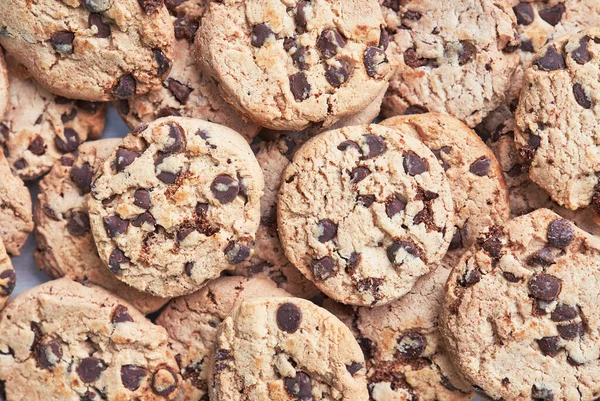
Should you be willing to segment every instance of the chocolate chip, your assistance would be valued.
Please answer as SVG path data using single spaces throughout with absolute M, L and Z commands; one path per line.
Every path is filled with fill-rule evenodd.
M 543 301 L 550 302 L 554 301 L 560 292 L 561 290 L 561 281 L 557 278 L 551 275 L 545 274 L 539 274 L 530 279 L 528 286 L 531 293 L 535 298 Z
M 363 149 L 363 154 L 365 159 L 373 158 L 382 154 L 386 151 L 386 145 L 384 139 L 380 136 L 368 134 L 363 135 L 364 142 Z
M 34 154 L 39 156 L 45 154 L 46 150 L 45 144 L 43 138 L 38 135 L 35 138 L 30 144 L 28 148 L 29 151 Z
M 190 277 L 192 276 L 193 269 L 194 267 L 194 263 L 192 262 L 186 262 L 184 265 L 184 270 L 187 276 Z
M 144 212 L 134 219 L 131 223 L 134 227 L 141 227 L 144 225 L 149 225 L 153 227 L 156 225 L 156 221 L 152 214 L 149 212 Z
M 342 142 L 341 144 L 337 146 L 337 149 L 344 152 L 345 151 L 350 149 L 354 149 L 358 151 L 360 151 L 360 147 L 359 146 L 356 142 L 349 140 Z
M 175 392 L 179 385 L 179 378 L 176 372 L 169 367 L 160 367 L 154 374 L 152 380 L 152 388 L 155 393 L 161 396 L 168 396 Z
M 566 304 L 559 304 L 551 314 L 551 319 L 556 322 L 561 322 L 570 320 L 575 319 L 578 315 L 578 311 L 576 307 Z
M 444 146 L 441 148 L 436 150 L 432 148 L 432 152 L 440 162 L 445 171 L 446 171 L 451 167 L 449 163 L 442 157 L 442 153 L 449 155 L 449 152 L 450 154 L 452 148 L 449 146 Z
M 555 70 L 564 69 L 566 66 L 564 58 L 557 50 L 554 46 L 549 46 L 543 56 L 537 59 L 534 63 L 540 70 L 547 71 L 553 71 Z
M 397 347 L 399 354 L 403 357 L 409 359 L 415 359 L 420 357 L 425 350 L 427 343 L 427 341 L 425 337 L 419 333 L 413 332 L 409 332 L 400 337 Z
M 347 266 L 346 271 L 352 274 L 354 272 L 355 272 L 360 263 L 361 259 L 361 254 L 353 251 L 347 261 Z
M 539 347 L 543 354 L 544 355 L 553 357 L 559 354 L 561 348 L 559 347 L 560 337 L 555 336 L 553 337 L 545 337 L 537 341 Z
M 354 362 L 349 365 L 346 365 L 346 368 L 351 375 L 353 376 L 364 367 L 363 363 L 358 362 Z
M 389 44 L 389 34 L 386 29 L 382 27 L 381 29 L 380 38 L 379 42 L 378 47 L 385 51 L 388 48 Z
M 309 98 L 311 90 L 311 86 L 308 82 L 307 78 L 305 74 L 301 72 L 294 74 L 289 76 L 290 89 L 293 95 L 295 100 L 299 102 L 303 101 Z
M 405 210 L 406 204 L 405 200 L 400 199 L 398 195 L 393 195 L 386 201 L 385 206 L 387 217 L 391 218 Z
M 122 383 L 124 387 L 132 391 L 137 390 L 140 386 L 142 379 L 147 375 L 147 371 L 142 367 L 134 365 L 123 365 L 120 372 L 121 378 Z
M 532 387 L 531 396 L 533 400 L 534 401 L 554 401 L 554 396 L 553 392 L 549 389 L 548 389 L 543 386 L 539 386 L 533 385 Z
M 284 38 L 283 46 L 285 51 L 288 52 L 292 49 L 297 47 L 297 43 L 295 38 L 291 37 L 288 37 Z
M 15 161 L 14 166 L 17 170 L 21 170 L 28 166 L 28 164 L 25 159 L 21 158 L 19 158 L 19 159 Z
M 168 171 L 160 170 L 156 169 L 157 178 L 164 183 L 170 185 L 176 182 L 180 172 L 174 173 Z M 159 166 L 163 163 L 164 159 L 170 156 L 169 153 L 159 152 L 155 160 L 155 167 Z
M 368 208 L 376 201 L 376 197 L 373 195 L 360 195 L 357 197 L 357 201 L 365 207 Z
M 337 231 L 338 227 L 332 220 L 328 219 L 324 219 L 319 221 L 317 225 L 319 231 L 318 239 L 321 243 L 325 243 L 333 239 L 337 235 Z
M 120 77 L 116 85 L 113 89 L 113 95 L 117 100 L 130 98 L 136 94 L 136 86 L 137 86 L 135 78 L 130 74 L 124 75 Z
M 480 282 L 483 277 L 482 272 L 478 269 L 474 269 L 466 272 L 460 280 L 460 285 L 464 287 L 469 287 L 474 285 Z
M 540 147 L 541 143 L 541 139 L 539 136 L 532 134 L 530 134 L 528 140 L 528 145 L 534 149 L 538 149 Z
M 118 100 L 114 102 L 114 105 L 121 115 L 128 115 L 130 111 L 130 106 L 128 100 Z
M 387 256 L 390 262 L 394 264 L 398 264 L 397 257 L 398 252 L 401 248 L 407 253 L 412 256 L 416 258 L 420 258 L 421 251 L 413 244 L 409 242 L 400 240 L 396 240 L 386 249 Z
M 91 13 L 88 18 L 88 27 L 91 28 L 95 26 L 97 30 L 96 37 L 99 38 L 107 38 L 111 36 L 111 29 L 110 25 L 104 22 L 101 15 L 96 13 Z
M 188 41 L 193 42 L 195 34 L 199 28 L 199 23 L 196 21 L 191 21 L 187 20 L 184 16 L 177 18 L 174 23 L 174 28 L 175 38 L 179 40 L 183 39 Z
M 74 41 L 75 35 L 73 32 L 65 31 L 60 31 L 53 34 L 51 38 L 51 43 L 54 49 L 60 53 L 69 55 L 73 53 L 74 49 L 73 43 Z
M 577 83 L 573 85 L 573 91 L 576 102 L 581 106 L 586 109 L 591 109 L 592 107 L 592 102 L 591 100 L 586 93 L 581 84 Z
M 169 143 L 162 150 L 162 154 L 167 154 L 176 152 L 181 151 L 184 146 L 185 136 L 183 129 L 179 124 L 174 123 L 170 122 L 165 124 L 169 126 Z
M 297 399 L 306 400 L 312 399 L 312 384 L 310 376 L 306 373 L 301 371 L 297 371 L 295 378 L 290 378 L 288 377 L 284 378 L 284 384 L 287 391 L 292 397 L 296 397 Z
M 153 54 L 158 66 L 157 71 L 158 75 L 162 76 L 166 74 L 170 71 L 171 66 L 171 62 L 170 61 L 163 52 L 159 49 L 153 49 Z
M 146 209 L 146 210 L 150 208 L 151 204 L 150 193 L 147 189 L 139 189 L 134 192 L 134 199 L 133 204 L 141 208 Z
M 494 226 L 490 228 L 489 232 L 486 233 L 479 238 L 478 239 L 478 243 L 485 252 L 489 254 L 492 258 L 497 259 L 501 258 L 502 250 L 502 228 Z
M 531 24 L 534 19 L 534 11 L 531 3 L 521 2 L 514 7 L 513 6 L 513 10 L 516 16 L 518 24 L 526 26 Z
M 40 366 L 46 369 L 50 369 L 55 366 L 59 363 L 61 359 L 63 354 L 62 347 L 55 340 L 51 339 L 46 342 L 40 343 L 35 349 L 35 354 L 36 360 Z
M 477 50 L 476 46 L 470 42 L 465 40 L 461 40 L 460 42 L 462 46 L 460 52 L 459 50 L 458 57 L 459 65 L 462 66 L 470 61 L 476 56 Z
M 491 165 L 491 161 L 489 158 L 485 157 L 481 157 L 471 164 L 470 168 L 470 172 L 478 176 L 488 176 L 490 167 Z
M 545 21 L 551 25 L 556 26 L 561 20 L 563 15 L 566 9 L 563 3 L 559 3 L 554 6 L 542 9 L 538 11 L 539 16 Z
M 322 57 L 325 59 L 329 59 L 333 57 L 337 54 L 338 50 L 344 47 L 346 43 L 345 39 L 342 36 L 337 30 L 333 29 L 325 29 L 321 34 L 317 42 L 317 47 L 321 53 Z
M 113 0 L 81 0 L 81 4 L 89 11 L 93 13 L 105 12 L 106 11 L 112 6 L 113 2 Z
M 125 256 L 124 252 L 118 248 L 114 249 L 109 257 L 109 261 L 108 265 L 110 269 L 114 274 L 118 274 L 122 270 L 120 265 L 126 264 L 130 262 L 129 258 Z
M 55 136 L 55 143 L 58 149 L 64 153 L 76 151 L 80 143 L 80 139 L 76 131 L 70 128 L 64 128 L 63 134 L 65 139 L 64 140 L 59 136 Z
M 339 60 L 336 66 L 326 65 L 325 70 L 325 77 L 329 84 L 336 88 L 338 88 L 348 80 L 350 75 L 350 65 L 347 61 Z
M 527 39 L 523 39 L 521 40 L 520 49 L 525 52 L 533 53 L 536 51 L 535 50 L 533 46 L 533 42 L 531 40 Z
M 565 219 L 559 218 L 551 222 L 548 229 L 547 238 L 549 243 L 553 246 L 559 248 L 564 248 L 572 242 L 574 238 L 574 232 L 573 227 L 571 222 Z
M 411 48 L 405 51 L 403 55 L 404 63 L 409 67 L 414 69 L 417 68 L 429 65 L 432 60 L 425 58 L 420 58 L 417 53 L 415 49 Z
M 271 37 L 275 37 L 275 34 L 271 28 L 265 23 L 261 23 L 254 26 L 252 30 L 251 38 L 251 42 L 252 46 L 256 47 L 260 47 L 264 45 L 267 40 Z
M 196 215 L 201 218 L 205 218 L 207 216 L 209 205 L 206 203 L 197 203 L 195 210 Z
M 129 322 L 133 322 L 134 321 L 132 317 L 130 315 L 127 307 L 123 305 L 118 305 L 114 310 L 112 314 L 111 321 L 111 323 L 116 324 Z
M 308 11 L 311 7 L 309 2 L 304 0 L 297 3 L 296 11 L 295 22 L 298 27 L 299 32 L 303 33 L 306 29 L 308 20 L 309 18 Z
M 98 380 L 103 372 L 106 368 L 104 362 L 99 359 L 91 357 L 89 357 L 82 360 L 81 361 L 76 369 L 77 373 L 81 379 L 85 383 L 92 383 Z
M 537 251 L 531 255 L 527 259 L 527 264 L 532 266 L 537 265 L 544 266 L 548 266 L 554 264 L 555 262 L 554 256 L 550 248 L 545 247 Z
M 276 319 L 278 327 L 283 331 L 290 333 L 293 333 L 297 331 L 302 321 L 302 312 L 295 304 L 291 303 L 284 303 L 278 307 L 276 315 Z
M 503 275 L 506 280 L 512 283 L 517 283 L 523 280 L 522 279 L 522 278 L 515 275 L 515 274 L 508 272 L 503 272 Z
M 73 213 L 69 219 L 66 226 L 67 229 L 70 234 L 76 237 L 81 237 L 85 235 L 90 232 L 90 222 L 88 214 L 83 212 L 77 212 Z
M 15 287 L 16 283 L 16 275 L 14 270 L 9 269 L 3 271 L 0 275 L 0 280 L 5 281 L 6 279 L 6 283 L 1 286 L 1 293 L 5 296 L 11 295 Z
M 429 111 L 425 108 L 421 106 L 413 105 L 411 105 L 405 110 L 404 115 L 411 115 L 424 114 L 428 112 Z
M 246 260 L 250 257 L 250 248 L 245 245 L 231 241 L 227 246 L 224 251 L 229 263 L 233 265 L 238 264 Z
M 580 46 L 571 53 L 572 58 L 580 65 L 584 65 L 591 60 L 591 56 L 588 49 L 588 43 L 591 38 L 588 36 L 584 36 L 579 40 Z
M 371 174 L 371 172 L 368 168 L 360 166 L 353 168 L 350 173 L 351 183 L 357 183 L 363 180 L 369 175 Z
M 195 231 L 195 227 L 186 226 L 179 228 L 177 231 L 176 237 L 178 242 L 183 242 L 191 233 Z
M 455 232 L 454 230 L 453 236 L 450 243 L 449 250 L 453 250 L 460 249 L 463 247 L 463 242 L 462 238 L 461 231 L 458 227 L 455 227 Z
M 377 47 L 369 47 L 365 50 L 364 57 L 364 63 L 367 74 L 371 77 L 375 77 L 381 74 L 379 70 L 381 65 L 386 64 L 388 61 L 387 57 L 384 51 Z
M 138 0 L 139 5 L 140 5 L 146 14 L 151 14 L 159 10 L 163 5 L 163 0 Z
M 582 322 L 578 322 L 570 324 L 562 325 L 558 325 L 557 328 L 559 334 L 563 339 L 568 340 L 572 340 L 583 335 L 584 333 L 584 327 Z
M 167 86 L 169 90 L 177 100 L 180 104 L 186 104 L 193 89 L 176 80 L 172 78 L 167 78 Z
M 333 276 L 334 274 L 334 267 L 332 258 L 329 256 L 324 256 L 323 258 L 317 259 L 313 259 L 311 262 L 311 266 L 314 276 L 316 280 L 323 281 Z
M 103 218 L 104 225 L 107 232 L 108 238 L 113 238 L 126 232 L 129 225 L 129 221 L 122 219 L 116 215 L 112 215 Z
M 216 177 L 213 181 L 211 185 L 211 191 L 214 196 L 220 203 L 225 204 L 229 203 L 235 200 L 239 193 L 239 183 L 230 176 L 225 174 L 221 174 Z
M 400 0 L 383 0 L 382 4 L 383 6 L 391 9 L 396 12 L 400 11 Z
M 410 151 L 405 154 L 403 162 L 404 169 L 407 174 L 414 176 L 422 174 L 428 171 L 429 167 L 426 160 L 419 157 L 418 155 L 411 151 Z

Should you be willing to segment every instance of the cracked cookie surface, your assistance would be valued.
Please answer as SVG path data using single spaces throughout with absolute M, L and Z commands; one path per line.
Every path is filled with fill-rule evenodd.
M 569 221 L 546 209 L 541 209 L 512 220 L 503 227 L 496 226 L 489 229 L 460 261 L 448 279 L 440 323 L 440 327 L 455 365 L 476 390 L 494 399 L 515 400 L 595 400 L 600 392 L 600 384 L 597 379 L 600 366 L 597 344 L 599 340 L 597 307 L 600 252 L 600 240 L 576 227 Z
M 368 397 L 365 376 L 364 358 L 360 348 L 347 327 L 332 314 L 308 301 L 296 298 L 282 298 L 269 299 L 265 298 L 245 301 L 238 304 L 232 313 L 218 328 L 214 351 L 209 368 L 211 400 L 306 400 L 310 399 L 325 400 L 367 401 Z
M 49 174 L 42 179 L 39 185 L 40 191 L 34 209 L 35 233 L 38 244 L 33 254 L 38 267 L 54 278 L 66 276 L 73 280 L 90 282 L 102 286 L 131 303 L 144 314 L 156 311 L 166 303 L 167 299 L 155 297 L 137 290 L 118 280 L 112 273 L 108 272 L 98 254 L 91 230 L 86 195 L 90 193 L 92 178 L 104 161 L 120 143 L 121 139 L 114 138 L 83 143 L 78 149 L 78 155 L 64 155 L 53 167 Z
M 399 60 L 399 67 L 390 82 L 390 86 L 383 105 L 383 113 L 389 117 L 399 114 L 409 114 L 426 111 L 448 113 L 473 128 L 489 113 L 501 104 L 510 85 L 510 81 L 519 61 L 519 56 L 514 53 L 519 44 L 514 15 L 508 0 L 457 0 L 440 2 L 436 0 L 411 0 L 407 1 L 389 0 L 380 0 L 390 36 L 390 50 Z
M 89 201 L 90 223 L 101 260 L 124 282 L 135 288 L 161 297 L 176 296 L 193 292 L 225 270 L 231 269 L 251 256 L 251 247 L 260 218 L 260 200 L 264 186 L 262 171 L 246 140 L 239 134 L 226 127 L 200 120 L 180 117 L 167 117 L 139 127 L 127 136 L 104 163 L 92 185 Z
M 284 170 L 278 203 L 278 225 L 280 237 L 288 259 L 323 292 L 339 302 L 360 305 L 374 305 L 388 303 L 408 293 L 419 277 L 428 273 L 447 251 L 454 231 L 453 203 L 449 184 L 443 169 L 431 151 L 417 139 L 396 130 L 378 125 L 364 125 L 344 128 L 323 133 L 309 140 L 295 153 L 292 163 Z
M 0 13 L 3 17 L 0 33 L 0 44 L 20 62 L 24 64 L 39 83 L 56 94 L 70 98 L 94 101 L 103 101 L 127 98 L 159 89 L 162 81 L 171 68 L 172 48 L 174 37 L 169 15 L 161 1 L 138 0 L 41 0 L 34 2 L 24 2 L 17 0 L 7 0 L 0 3 Z
M 16 297 L 5 309 L 0 316 L 0 384 L 8 401 L 27 400 L 35 401 L 128 400 L 172 400 L 178 391 L 181 381 L 176 362 L 169 349 L 167 333 L 163 328 L 153 324 L 127 302 L 98 287 L 88 287 L 65 278 L 59 280 L 47 282 Z
M 161 312 L 156 322 L 167 330 L 171 349 L 175 355 L 181 370 L 183 381 L 181 390 L 175 401 L 199 401 L 208 399 L 208 367 L 216 338 L 218 325 L 229 316 L 236 304 L 245 300 L 264 297 L 290 297 L 288 293 L 282 289 L 277 288 L 274 282 L 263 277 L 258 276 L 253 278 L 237 277 L 223 277 L 210 282 L 200 290 L 192 294 L 172 300 Z
M 198 61 L 205 72 L 219 81 L 219 88 L 224 98 L 243 115 L 258 124 L 272 129 L 289 130 L 301 130 L 315 123 L 328 127 L 341 118 L 356 113 L 371 103 L 386 85 L 395 67 L 385 54 L 388 42 L 380 7 L 375 0 L 350 1 L 332 0 L 300 1 L 260 0 L 227 0 L 223 2 L 213 2 L 204 17 L 195 42 L 198 54 Z

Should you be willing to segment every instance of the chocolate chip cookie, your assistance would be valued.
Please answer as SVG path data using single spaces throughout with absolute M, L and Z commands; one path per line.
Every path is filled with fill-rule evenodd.
M 454 214 L 450 186 L 443 169 L 434 155 L 425 145 L 413 137 L 396 130 L 378 125 L 366 125 L 345 128 L 326 132 L 309 140 L 296 153 L 283 175 L 278 204 L 278 225 L 280 237 L 288 259 L 321 290 L 336 301 L 348 304 L 373 306 L 388 303 L 408 293 L 419 277 L 425 275 L 446 254 L 454 232 Z
M 0 44 L 30 71 L 34 78 L 50 91 L 64 97 L 93 101 L 103 101 L 128 98 L 159 89 L 163 80 L 170 71 L 172 59 L 173 31 L 168 12 L 160 0 L 71 0 L 67 1 L 43 0 L 27 3 L 17 0 L 7 0 L 0 3 L 0 13 L 3 17 L 0 29 Z
M 399 58 L 400 64 L 390 83 L 390 87 L 382 108 L 385 115 L 389 117 L 400 114 L 410 114 L 426 111 L 447 113 L 474 127 L 489 113 L 501 104 L 510 85 L 511 78 L 519 62 L 519 57 L 515 52 L 519 45 L 515 18 L 509 0 L 456 0 L 440 2 L 436 0 L 380 0 L 390 35 L 390 49 Z
M 452 266 L 474 242 L 482 229 L 491 225 L 500 224 L 509 219 L 509 197 L 502 171 L 494 155 L 473 130 L 458 120 L 448 115 L 433 113 L 394 117 L 383 121 L 382 125 L 399 130 L 418 139 L 431 149 L 445 172 L 449 182 L 455 207 L 456 224 L 449 251 L 445 259 Z
M 249 279 L 242 277 L 223 277 L 210 282 L 200 290 L 192 294 L 172 300 L 161 312 L 156 323 L 166 328 L 169 335 L 170 348 L 175 353 L 183 379 L 181 393 L 176 397 L 176 401 L 199 401 L 208 399 L 208 368 L 209 360 L 213 351 L 218 326 L 232 311 L 237 303 L 254 298 L 265 297 L 285 297 L 290 295 L 283 290 L 278 288 L 273 282 L 263 277 L 258 276 Z
M 223 321 L 218 328 L 213 355 L 209 367 L 211 400 L 304 400 L 317 399 L 356 401 L 368 399 L 365 375 L 364 358 L 360 348 L 347 327 L 327 311 L 306 300 L 285 298 L 262 298 L 239 303 L 230 316 Z
M 600 30 L 588 29 L 552 42 L 542 48 L 530 68 L 525 71 L 523 88 L 515 116 L 516 125 L 515 142 L 525 160 L 531 180 L 540 186 L 559 204 L 573 210 L 592 204 L 600 212 L 600 196 L 598 188 L 598 174 L 600 170 L 600 153 L 597 148 L 600 142 L 594 133 L 599 120 L 596 90 L 599 86 L 596 74 L 600 68 Z
M 260 200 L 264 185 L 262 173 L 249 145 L 243 137 L 229 128 L 201 120 L 179 117 L 168 117 L 140 126 L 127 136 L 104 163 L 92 185 L 89 205 L 90 223 L 100 258 L 120 280 L 137 289 L 161 297 L 178 296 L 198 290 L 207 280 L 215 278 L 224 270 L 230 269 L 251 257 L 251 247 L 260 218 Z
M 24 180 L 33 180 L 47 173 L 55 162 L 65 153 L 74 152 L 80 143 L 88 139 L 98 139 L 104 130 L 106 105 L 97 102 L 77 101 L 54 95 L 43 88 L 32 78 L 28 71 L 11 56 L 7 56 L 8 73 L 10 86 L 8 101 L 9 105 L 7 113 L 0 121 L 0 141 L 12 170 Z
M 163 328 L 153 324 L 127 302 L 98 287 L 88 286 L 64 278 L 42 284 L 15 298 L 0 315 L 0 384 L 7 401 L 28 400 L 62 401 L 69 400 L 172 400 L 177 393 L 182 380 L 174 357 L 169 349 L 167 333 Z
M 373 308 L 361 307 L 351 307 L 326 300 L 325 307 L 346 323 L 353 332 L 365 355 L 368 387 L 371 401 L 405 400 L 410 401 L 469 401 L 472 397 L 471 387 L 462 380 L 455 370 L 446 351 L 438 326 L 438 320 L 444 293 L 444 286 L 451 270 L 449 266 L 441 265 L 418 281 L 410 293 L 388 305 Z
M 167 299 L 155 297 L 132 288 L 119 280 L 107 270 L 98 254 L 91 230 L 86 195 L 90 193 L 92 179 L 104 161 L 120 143 L 120 139 L 115 138 L 83 143 L 78 149 L 78 155 L 65 155 L 55 164 L 49 174 L 42 179 L 39 185 L 40 191 L 34 209 L 35 232 L 37 243 L 34 255 L 37 266 L 55 279 L 65 276 L 78 281 L 87 281 L 100 285 L 128 301 L 144 314 L 156 311 L 166 303 Z
M 220 2 L 212 2 L 204 17 L 195 42 L 198 54 L 198 61 L 206 74 L 218 81 L 221 94 L 237 111 L 259 125 L 278 130 L 301 130 L 313 124 L 329 127 L 339 119 L 356 113 L 371 103 L 385 86 L 395 68 L 395 64 L 385 53 L 388 43 L 380 8 L 376 0 L 347 1 L 329 0 L 315 2 L 294 0 L 286 2 L 270 0 L 227 0 Z
M 8 96 L 9 98 L 8 91 L 9 86 L 8 80 L 7 69 L 4 58 L 4 54 L 2 48 L 0 48 L 0 118 L 2 118 L 7 109 L 8 105 Z
M 11 260 L 7 254 L 6 250 L 1 239 L 0 242 L 0 310 L 4 308 L 15 287 L 16 283 L 16 274 L 13 267 Z
M 495 226 L 482 234 L 477 243 L 460 261 L 448 279 L 440 326 L 455 366 L 477 390 L 493 399 L 519 400 L 595 400 L 600 392 L 600 385 L 596 379 L 599 369 L 597 307 L 600 252 L 600 239 L 575 227 L 573 223 L 546 209 L 541 209 L 513 220 L 503 227 Z

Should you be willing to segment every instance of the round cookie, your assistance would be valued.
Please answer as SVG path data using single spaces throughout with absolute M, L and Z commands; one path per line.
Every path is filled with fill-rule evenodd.
M 114 138 L 83 143 L 78 149 L 78 156 L 65 155 L 55 164 L 49 174 L 42 179 L 39 185 L 40 191 L 34 209 L 35 233 L 37 241 L 34 257 L 38 267 L 55 279 L 65 276 L 77 281 L 87 281 L 102 286 L 131 303 L 144 314 L 156 311 L 166 303 L 167 299 L 155 297 L 132 288 L 119 280 L 112 274 L 107 271 L 98 254 L 91 230 L 86 196 L 90 191 L 92 178 L 103 162 L 119 144 L 121 139 Z
M 278 204 L 278 230 L 288 259 L 321 290 L 336 301 L 347 304 L 372 306 L 391 302 L 409 292 L 419 277 L 425 275 L 446 254 L 454 231 L 453 203 L 449 184 L 443 169 L 431 151 L 416 139 L 399 131 L 378 125 L 364 125 L 344 128 L 323 133 L 309 140 L 296 153 L 283 175 Z
M 264 185 L 262 173 L 249 145 L 242 136 L 226 127 L 200 120 L 180 117 L 168 117 L 140 126 L 127 136 L 104 163 L 93 184 L 89 203 L 90 223 L 101 260 L 125 283 L 139 290 L 161 297 L 178 296 L 198 290 L 207 280 L 215 278 L 224 270 L 231 269 L 251 256 L 251 247 L 260 219 L 260 200 Z
M 7 401 L 28 400 L 60 401 L 103 400 L 111 401 L 124 400 L 173 400 L 183 380 L 177 371 L 177 364 L 168 346 L 167 332 L 161 327 L 153 324 L 127 302 L 98 287 L 86 286 L 65 278 L 42 284 L 15 298 L 0 315 L 0 384 Z
M 432 113 L 395 117 L 382 121 L 382 125 L 398 130 L 419 140 L 432 150 L 446 174 L 451 189 L 455 207 L 456 226 L 449 250 L 445 259 L 452 267 L 460 257 L 475 241 L 482 229 L 492 225 L 501 224 L 510 218 L 508 190 L 504 181 L 503 173 L 494 155 L 473 130 L 458 120 L 448 115 Z
M 400 64 L 393 77 L 382 108 L 384 115 L 389 116 L 427 111 L 448 113 L 474 128 L 485 116 L 501 104 L 510 85 L 510 80 L 519 62 L 519 57 L 515 52 L 519 44 L 514 14 L 508 0 L 456 0 L 440 2 L 436 0 L 380 0 L 390 36 L 390 50 L 398 57 Z
M 4 118 L 0 120 L 0 141 L 12 170 L 24 180 L 33 180 L 47 173 L 63 154 L 75 151 L 80 143 L 88 139 L 96 139 L 101 136 L 104 128 L 106 106 L 101 103 L 82 101 L 75 101 L 54 95 L 41 87 L 31 76 L 27 70 L 12 57 L 8 56 L 7 61 L 9 75 L 9 108 Z
M 55 94 L 69 98 L 96 101 L 123 99 L 157 90 L 170 70 L 172 59 L 173 31 L 168 12 L 159 0 L 71 0 L 67 1 L 41 0 L 31 3 L 24 3 L 19 0 L 5 0 L 0 3 L 0 13 L 3 17 L 3 25 L 0 31 L 0 44 L 30 71 L 34 78 L 43 86 Z
M 209 369 L 211 400 L 297 400 L 340 400 L 351 401 L 368 400 L 363 356 L 360 348 L 347 327 L 330 313 L 305 299 L 285 298 L 255 299 L 239 303 L 230 316 L 223 321 L 218 329 L 214 349 L 214 355 L 210 362 Z
M 17 278 L 11 260 L 7 254 L 6 250 L 3 244 L 2 240 L 0 240 L 0 311 L 4 308 L 15 287 Z
M 1 153 L 0 158 L 0 205 L 0 238 L 9 254 L 15 256 L 19 255 L 22 248 L 34 227 L 32 215 L 32 202 L 30 192 L 21 179 L 12 173 L 5 157 Z
M 493 399 L 519 400 L 594 400 L 600 392 L 600 384 L 597 379 L 600 368 L 598 342 L 600 338 L 597 307 L 600 254 L 600 240 L 575 227 L 572 223 L 546 209 L 540 209 L 529 214 L 512 220 L 503 227 L 495 226 L 481 236 L 477 245 L 470 249 L 452 272 L 447 282 L 440 326 L 455 366 L 477 390 Z
M 328 128 L 340 118 L 357 113 L 371 103 L 383 89 L 394 70 L 395 64 L 389 61 L 385 53 L 387 46 L 387 35 L 383 29 L 384 23 L 378 3 L 374 0 L 349 1 L 335 0 L 302 1 L 294 0 L 284 3 L 274 0 L 228 0 L 211 3 L 196 37 L 197 59 L 204 71 L 218 81 L 221 94 L 240 113 L 259 125 L 278 130 L 301 130 L 315 124 Z
M 171 71 L 159 91 L 142 96 L 118 101 L 115 106 L 129 127 L 133 129 L 143 123 L 149 123 L 160 117 L 171 116 L 180 116 L 198 118 L 228 126 L 250 141 L 258 132 L 260 127 L 242 118 L 223 99 L 219 93 L 219 89 L 210 76 L 203 73 L 196 64 L 193 52 L 193 43 L 194 35 L 200 24 L 203 13 L 208 4 L 207 0 L 182 2 L 178 7 L 176 1 L 165 3 L 173 15 L 178 16 L 173 18 L 176 39 L 173 51 L 173 63 Z
M 4 54 L 2 48 L 0 48 L 0 120 L 4 115 L 8 107 L 9 89 L 9 85 L 7 72 L 7 68 L 5 63 Z
M 170 348 L 175 353 L 183 377 L 183 381 L 180 393 L 174 400 L 178 401 L 199 401 L 208 399 L 208 378 L 207 371 L 210 355 L 213 350 L 217 332 L 217 327 L 232 311 L 237 303 L 254 298 L 265 297 L 285 297 L 290 295 L 283 290 L 278 288 L 273 282 L 263 277 L 258 276 L 249 279 L 242 277 L 223 277 L 212 281 L 195 293 L 174 299 L 163 309 L 155 322 L 164 327 L 169 335 Z
M 371 401 L 403 400 L 408 401 L 469 401 L 473 396 L 470 386 L 463 381 L 455 370 L 446 351 L 438 326 L 438 320 L 444 293 L 444 286 L 451 270 L 449 266 L 442 265 L 420 279 L 410 293 L 388 305 L 373 308 L 359 307 L 351 307 L 326 300 L 325 307 L 347 324 L 353 332 L 365 355 L 368 387 Z

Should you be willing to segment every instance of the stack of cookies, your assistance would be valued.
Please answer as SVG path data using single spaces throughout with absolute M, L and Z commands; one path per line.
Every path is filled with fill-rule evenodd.
M 334 401 L 467 401 L 478 397 L 507 401 L 595 401 L 600 399 L 600 312 L 595 310 L 600 291 L 600 12 L 597 0 L 138 0 L 1 0 L 0 5 L 0 223 L 0 400 L 64 401 L 229 400 Z M 53 279 L 9 300 L 20 273 L 11 263 L 33 230 L 37 241 L 35 263 Z M 132 131 L 123 138 L 101 139 L 108 107 L 114 107 Z M 40 188 L 34 203 L 24 181 Z

